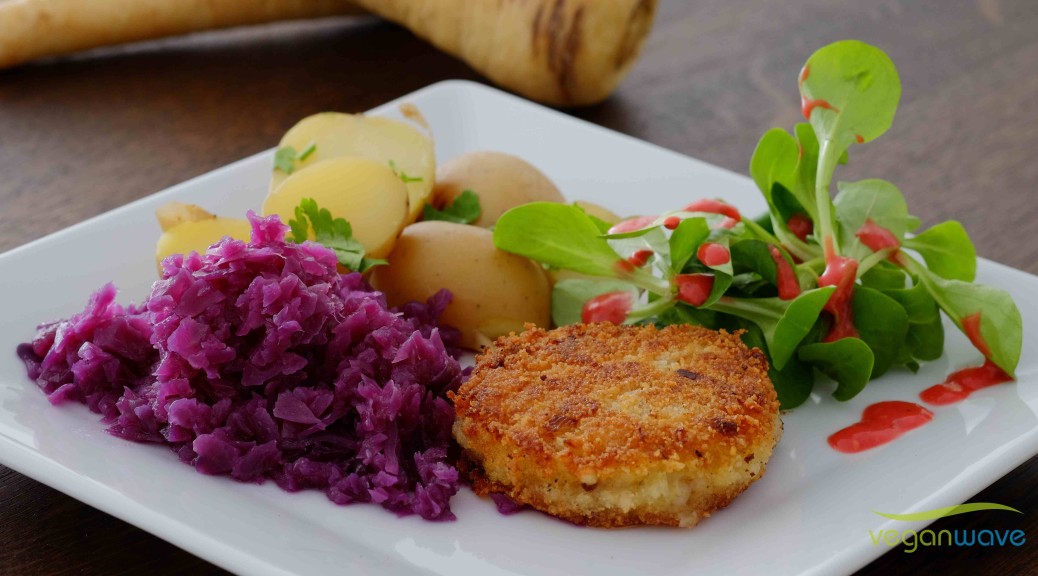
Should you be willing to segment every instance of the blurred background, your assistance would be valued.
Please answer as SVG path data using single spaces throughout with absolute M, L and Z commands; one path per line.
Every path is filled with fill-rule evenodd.
M 654 26 L 626 80 L 601 104 L 565 109 L 566 113 L 744 174 L 758 137 L 773 126 L 790 127 L 801 118 L 795 73 L 815 49 L 838 39 L 857 38 L 883 48 L 898 66 L 904 91 L 894 126 L 876 145 L 861 148 L 840 177 L 848 180 L 879 175 L 897 184 L 925 225 L 951 218 L 962 220 L 982 256 L 1038 274 L 1038 199 L 1038 163 L 1031 157 L 1038 146 L 1038 4 L 1030 0 L 948 0 L 852 2 L 801 0 L 779 3 L 758 0 L 660 1 Z M 464 63 L 434 48 L 405 28 L 371 16 L 346 16 L 199 33 L 42 60 L 0 72 L 0 253 L 271 146 L 300 118 L 324 110 L 359 112 L 446 78 L 488 81 Z M 218 573 L 222 571 L 145 533 L 0 466 L 0 574 Z M 866 575 L 916 570 L 979 574 L 1034 573 L 1038 549 L 1033 544 L 1019 549 L 937 549 L 906 555 L 895 549 L 863 571 Z M 1038 472 L 1038 460 L 1032 460 L 976 498 L 1001 503 L 1028 513 L 998 526 L 1038 533 L 1038 496 L 1030 488 Z M 941 520 L 933 529 L 970 527 L 970 515 Z

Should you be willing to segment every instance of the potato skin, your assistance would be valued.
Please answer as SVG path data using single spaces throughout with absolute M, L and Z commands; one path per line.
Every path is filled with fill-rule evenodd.
M 439 221 L 418 222 L 405 228 L 389 257 L 389 265 L 375 268 L 371 277 L 372 286 L 385 293 L 389 303 L 395 307 L 411 300 L 423 301 L 443 288 L 450 290 L 455 297 L 444 313 L 442 322 L 462 330 L 462 346 L 476 351 L 496 338 L 514 331 L 520 332 L 527 321 L 546 328 L 550 322 L 550 290 L 546 276 L 539 265 L 527 259 L 499 250 L 493 245 L 493 233 L 484 228 Z
M 553 182 L 531 164 L 515 156 L 494 151 L 481 151 L 462 155 L 440 166 L 436 174 L 436 182 L 433 194 L 433 202 L 436 207 L 441 208 L 452 201 L 465 190 L 471 190 L 479 197 L 482 214 L 472 225 L 490 228 L 502 214 L 513 207 L 535 201 L 565 202 L 564 198 Z

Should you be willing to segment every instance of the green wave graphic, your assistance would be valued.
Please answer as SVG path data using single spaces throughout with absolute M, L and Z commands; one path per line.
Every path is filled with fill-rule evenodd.
M 907 514 L 892 514 L 875 511 L 873 513 L 893 520 L 906 521 L 934 520 L 939 518 L 972 512 L 988 510 L 1000 510 L 1009 511 L 1022 514 L 1022 512 L 1014 508 L 1002 504 L 978 502 L 979 503 L 970 503 Z

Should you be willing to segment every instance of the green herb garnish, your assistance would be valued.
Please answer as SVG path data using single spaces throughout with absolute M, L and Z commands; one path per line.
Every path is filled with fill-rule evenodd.
M 423 220 L 427 221 L 434 220 L 445 221 L 462 224 L 470 224 L 478 219 L 482 212 L 478 196 L 470 190 L 465 190 L 441 210 L 429 205 L 423 207 Z
M 363 272 L 375 266 L 388 264 L 386 260 L 367 258 L 362 244 L 353 236 L 351 224 L 343 218 L 333 218 L 327 209 L 319 208 L 315 200 L 306 197 L 295 210 L 295 219 L 288 220 L 293 241 L 299 244 L 308 240 L 312 228 L 316 242 L 334 251 L 340 264 L 352 271 Z
M 419 182 L 423 181 L 423 177 L 412 177 L 408 175 L 397 167 L 396 163 L 392 160 L 389 160 L 389 166 L 398 177 L 406 184 L 414 182 Z
M 302 161 L 306 160 L 309 156 L 315 152 L 317 148 L 316 143 L 312 142 L 298 155 L 298 160 Z
M 311 143 L 301 152 L 297 152 L 293 146 L 285 146 L 280 148 L 276 151 L 274 163 L 275 169 L 292 175 L 296 168 L 296 162 L 304 161 L 316 151 L 316 143 Z
M 637 294 L 625 322 L 684 323 L 743 330 L 743 341 L 768 353 L 771 376 L 784 409 L 797 406 L 809 398 L 817 372 L 836 381 L 835 398 L 848 401 L 870 381 L 897 365 L 913 370 L 943 354 L 944 332 L 939 311 L 943 311 L 988 360 L 1012 376 L 1022 351 L 1022 320 L 1018 309 L 1006 291 L 972 283 L 976 272 L 976 251 L 960 223 L 947 221 L 912 236 L 920 221 L 910 214 L 901 192 L 891 183 L 876 179 L 838 183 L 835 199 L 830 195 L 836 166 L 847 162 L 851 146 L 872 142 L 890 128 L 902 92 L 897 70 L 884 52 L 859 41 L 842 41 L 824 47 L 808 58 L 799 81 L 806 123 L 796 124 L 792 133 L 775 127 L 763 136 L 751 158 L 750 173 L 768 203 L 768 213 L 758 220 L 738 217 L 733 208 L 708 199 L 610 235 L 576 206 L 538 202 L 513 208 L 500 217 L 493 234 L 496 247 L 553 266 L 603 278 L 558 284 L 552 312 L 557 322 L 576 322 L 589 297 L 625 289 Z M 705 243 L 713 254 L 727 248 L 728 261 L 699 255 Z M 652 260 L 630 258 L 645 248 L 654 252 Z

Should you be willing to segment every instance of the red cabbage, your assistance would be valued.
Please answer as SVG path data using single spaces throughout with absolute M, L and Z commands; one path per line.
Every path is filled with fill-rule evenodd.
M 463 375 L 455 356 L 458 332 L 437 322 L 451 297 L 443 290 L 425 303 L 410 303 L 396 311 L 356 273 L 339 274 L 335 254 L 317 243 L 284 243 L 285 227 L 276 216 L 261 218 L 249 213 L 253 231 L 251 243 L 225 238 L 202 254 L 175 255 L 162 262 L 163 274 L 142 306 L 119 306 L 114 285 L 107 284 L 91 297 L 84 311 L 67 320 L 41 325 L 33 341 L 17 348 L 29 374 L 55 404 L 74 399 L 100 414 L 112 434 L 132 441 L 163 443 L 203 474 L 226 474 L 239 481 L 260 483 L 269 478 L 286 490 L 320 489 L 335 503 L 375 502 L 401 515 L 416 513 L 429 520 L 453 519 L 448 502 L 459 486 L 458 471 L 447 461 L 454 411 L 445 395 L 459 385 Z

